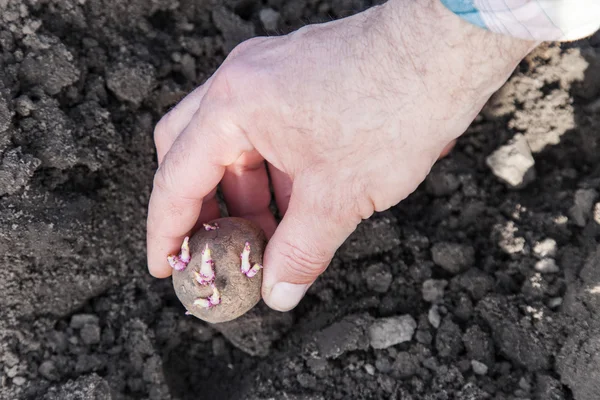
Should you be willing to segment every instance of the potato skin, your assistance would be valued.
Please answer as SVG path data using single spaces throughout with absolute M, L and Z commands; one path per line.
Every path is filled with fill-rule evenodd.
M 249 278 L 240 271 L 241 261 L 240 256 L 247 241 L 250 245 L 250 264 L 258 263 L 263 264 L 263 255 L 267 242 L 266 236 L 260 228 L 250 221 L 240 218 L 228 217 L 210 221 L 209 224 L 218 224 L 219 229 L 208 231 L 201 229 L 190 238 L 191 261 L 183 271 L 173 271 L 173 283 L 176 295 L 187 310 L 196 317 L 210 323 L 220 323 L 233 320 L 244 314 L 254 307 L 261 300 L 262 268 L 254 277 Z M 194 277 L 194 271 L 199 271 L 201 259 L 201 253 L 207 243 L 210 248 L 215 265 L 215 285 L 221 294 L 221 303 L 208 309 L 193 305 L 194 300 L 200 297 L 206 298 L 212 294 L 212 290 L 209 285 L 204 286 L 197 283 Z

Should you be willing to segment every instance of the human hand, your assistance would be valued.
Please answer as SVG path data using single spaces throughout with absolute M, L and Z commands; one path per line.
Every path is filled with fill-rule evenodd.
M 325 270 L 335 253 L 362 220 L 403 200 L 420 185 L 446 146 L 463 133 L 492 94 L 506 81 L 514 67 L 536 44 L 486 32 L 457 18 L 435 0 L 394 0 L 351 17 L 323 24 L 308 26 L 286 36 L 252 39 L 239 45 L 206 83 L 194 91 L 161 119 L 154 132 L 159 164 L 149 205 L 147 242 L 149 270 L 156 277 L 168 277 L 172 271 L 165 258 L 178 250 L 183 238 L 205 221 L 220 217 L 215 195 L 220 183 L 230 214 L 253 220 L 271 237 L 264 256 L 263 298 L 269 307 L 286 312 L 296 306 L 312 282 Z M 284 216 L 278 227 L 270 209 L 269 177 L 274 189 L 277 206 Z

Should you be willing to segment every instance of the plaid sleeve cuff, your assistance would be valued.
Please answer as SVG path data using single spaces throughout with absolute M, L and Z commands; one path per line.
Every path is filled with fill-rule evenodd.
M 440 0 L 448 9 L 469 22 L 482 28 L 495 32 L 529 40 L 544 41 L 565 41 L 581 39 L 591 35 L 600 29 L 600 0 Z

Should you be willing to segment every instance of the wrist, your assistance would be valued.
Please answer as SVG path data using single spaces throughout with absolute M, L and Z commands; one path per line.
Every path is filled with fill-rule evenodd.
M 385 21 L 386 31 L 396 45 L 392 50 L 399 54 L 394 62 L 399 66 L 413 65 L 414 71 L 421 79 L 424 91 L 430 94 L 430 101 L 432 116 L 441 120 L 456 119 L 462 112 L 469 123 L 474 119 L 489 97 L 503 85 L 519 63 L 538 43 L 491 32 L 467 22 L 450 11 L 438 0 L 390 0 L 380 8 L 380 16 Z M 466 128 L 463 121 L 459 129 Z

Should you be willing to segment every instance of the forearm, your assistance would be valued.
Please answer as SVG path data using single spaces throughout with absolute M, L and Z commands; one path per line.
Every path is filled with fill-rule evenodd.
M 390 0 L 382 11 L 382 18 L 386 19 L 391 33 L 398 44 L 398 51 L 403 59 L 408 57 L 422 80 L 424 91 L 436 94 L 435 102 L 441 107 L 431 110 L 432 118 L 447 120 L 447 125 L 451 125 L 456 121 L 474 118 L 489 97 L 503 85 L 519 63 L 539 42 L 519 39 L 505 35 L 497 34 L 478 27 L 453 14 L 438 0 Z M 469 115 L 457 115 L 459 109 L 464 110 L 464 104 L 469 105 Z M 449 131 L 462 132 L 465 126 L 455 127 L 448 126 Z

